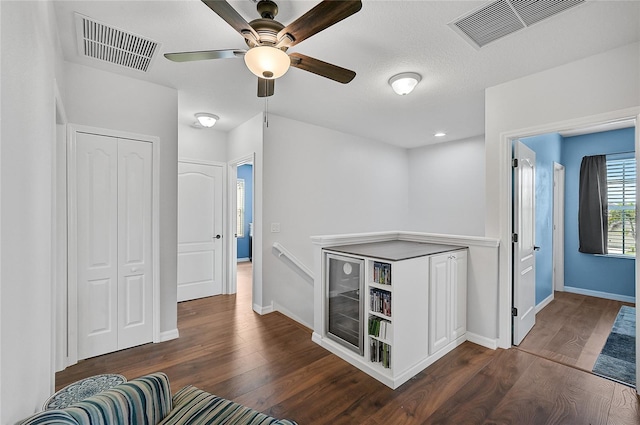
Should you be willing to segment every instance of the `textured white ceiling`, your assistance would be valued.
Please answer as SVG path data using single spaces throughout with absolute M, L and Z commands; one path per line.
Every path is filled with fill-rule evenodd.
M 357 77 L 346 86 L 294 68 L 276 82 L 275 95 L 268 100 L 270 113 L 404 147 L 415 147 L 443 141 L 432 136 L 437 131 L 447 131 L 446 142 L 484 134 L 484 88 L 508 81 L 640 40 L 640 1 L 592 0 L 479 49 L 474 49 L 446 24 L 488 2 L 481 1 L 387 1 L 365 0 L 361 11 L 289 49 L 356 71 Z M 168 52 L 245 48 L 244 39 L 199 0 L 81 1 L 56 1 L 55 6 L 62 47 L 67 60 L 176 88 L 180 97 L 180 123 L 191 124 L 195 112 L 211 112 L 222 117 L 215 128 L 227 132 L 265 109 L 265 101 L 256 97 L 256 79 L 246 68 L 242 59 L 226 59 L 185 63 L 169 62 L 161 54 Z M 105 23 L 161 42 L 161 52 L 146 74 L 78 56 L 73 13 L 78 12 Z M 399 72 L 419 72 L 423 79 L 411 95 L 399 97 L 389 88 L 388 79 Z M 313 7 L 318 1 L 276 0 L 279 6 L 277 20 L 286 25 Z M 258 17 L 253 0 L 229 1 L 248 22 Z

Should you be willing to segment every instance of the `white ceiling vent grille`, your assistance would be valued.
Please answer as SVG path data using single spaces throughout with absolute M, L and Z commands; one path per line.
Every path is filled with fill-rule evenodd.
M 584 3 L 586 0 L 498 0 L 484 6 L 449 23 L 451 27 L 476 48 L 480 48 L 496 40 L 520 30 L 575 6 Z
M 80 55 L 97 59 L 138 71 L 147 72 L 159 48 L 159 43 L 152 40 L 108 25 L 76 13 L 76 25 L 78 48 Z

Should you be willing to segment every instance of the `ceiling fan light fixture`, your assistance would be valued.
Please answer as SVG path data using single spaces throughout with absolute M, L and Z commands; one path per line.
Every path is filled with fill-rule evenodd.
M 210 128 L 214 126 L 219 119 L 220 118 L 216 115 L 208 113 L 196 113 L 195 116 L 199 125 L 205 128 Z
M 291 61 L 287 53 L 280 49 L 270 46 L 257 46 L 248 50 L 244 57 L 245 63 L 251 72 L 260 78 L 267 79 L 276 79 L 284 75 L 289 69 Z
M 417 85 L 421 80 L 421 75 L 416 73 L 410 72 L 405 73 L 401 73 L 394 76 L 388 81 L 390 85 L 396 94 L 401 95 L 406 95 L 410 93 Z

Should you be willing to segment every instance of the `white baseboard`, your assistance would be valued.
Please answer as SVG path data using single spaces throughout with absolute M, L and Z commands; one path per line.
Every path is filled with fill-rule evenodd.
M 237 258 L 237 262 L 248 262 L 251 260 L 247 257 L 243 258 Z
M 494 350 L 498 348 L 498 343 L 496 339 L 490 338 L 485 337 L 480 335 L 469 332 L 466 333 L 466 338 L 468 341 Z
M 631 303 L 635 303 L 635 297 L 609 293 L 584 289 L 580 288 L 565 286 L 563 291 L 573 293 L 584 295 L 596 297 L 618 301 Z
M 554 300 L 554 295 L 553 293 L 550 295 L 545 299 L 537 305 L 536 304 L 535 310 L 536 314 L 537 314 L 552 301 Z
M 288 310 L 284 308 L 280 305 L 274 302 L 273 305 L 274 311 L 277 311 L 288 317 L 293 320 L 301 324 L 310 329 L 313 329 L 313 326 L 302 319 Z
M 160 333 L 159 340 L 158 342 L 163 342 L 179 338 L 179 332 L 177 328 L 172 330 L 166 331 Z
M 271 305 L 265 306 L 264 307 L 257 304 L 253 304 L 253 310 L 257 313 L 261 315 L 264 315 L 270 313 L 274 311 L 273 304 L 273 302 Z

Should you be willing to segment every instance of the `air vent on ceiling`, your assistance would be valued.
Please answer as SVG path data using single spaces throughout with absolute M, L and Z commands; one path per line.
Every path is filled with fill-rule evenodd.
M 449 23 L 451 27 L 476 48 L 480 48 L 494 41 L 582 3 L 586 0 L 498 0 L 484 6 Z
M 97 59 L 135 70 L 147 72 L 159 48 L 159 43 L 150 39 L 137 35 L 97 21 L 83 15 L 76 13 L 76 29 L 79 54 L 85 56 Z

